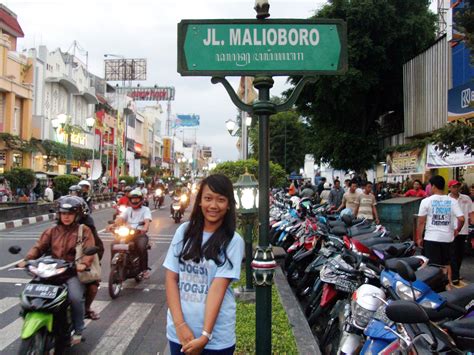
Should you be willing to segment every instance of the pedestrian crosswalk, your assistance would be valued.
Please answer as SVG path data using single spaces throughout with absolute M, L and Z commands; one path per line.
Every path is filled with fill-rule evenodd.
M 85 322 L 86 328 L 83 332 L 86 342 L 73 348 L 75 353 L 86 354 L 122 354 L 135 352 L 129 347 L 135 337 L 140 337 L 139 335 L 143 328 L 147 328 L 145 322 L 147 318 L 156 316 L 154 309 L 158 305 L 148 302 L 132 302 L 125 306 L 118 317 L 111 319 L 104 317 L 96 321 L 86 320 Z M 21 341 L 20 336 L 23 323 L 23 319 L 18 315 L 20 310 L 19 301 L 19 297 L 6 297 L 0 300 L 0 354 L 12 354 L 17 353 Z M 114 301 L 109 300 L 107 301 L 100 300 L 93 303 L 93 308 L 95 312 L 102 316 L 107 310 L 113 308 L 112 313 L 116 313 L 117 307 L 113 307 Z M 166 346 L 166 342 L 161 341 L 161 344 L 158 343 L 149 351 L 155 353 L 162 353 Z M 94 344 L 88 343 L 87 338 L 97 339 Z M 164 330 L 164 326 L 155 330 L 161 334 Z M 16 319 L 11 320 L 16 313 Z M 161 303 L 158 308 L 162 311 Z M 3 316 L 8 313 L 8 317 Z

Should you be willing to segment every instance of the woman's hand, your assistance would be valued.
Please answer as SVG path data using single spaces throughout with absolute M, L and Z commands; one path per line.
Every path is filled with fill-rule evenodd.
M 86 270 L 87 266 L 84 264 L 77 264 L 76 267 L 76 271 L 78 272 L 82 272 Z
M 187 324 L 184 324 L 176 328 L 176 333 L 180 343 L 184 346 L 190 342 L 195 339 L 192 331 Z
M 181 350 L 183 352 L 186 354 L 194 355 L 194 354 L 198 355 L 201 354 L 201 353 L 208 342 L 208 338 L 204 336 L 200 337 L 192 340 L 184 345 Z

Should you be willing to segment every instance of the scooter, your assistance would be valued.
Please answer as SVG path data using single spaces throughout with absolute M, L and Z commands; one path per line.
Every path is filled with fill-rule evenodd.
M 70 304 L 68 300 L 68 290 L 66 282 L 75 268 L 76 263 L 80 258 L 71 263 L 61 259 L 55 259 L 50 256 L 44 256 L 38 259 L 26 261 L 26 268 L 13 268 L 9 270 L 25 270 L 33 277 L 32 281 L 25 286 L 20 296 L 21 314 L 24 320 L 21 332 L 21 341 L 19 354 L 49 354 L 53 349 L 57 353 L 62 353 L 69 343 L 73 328 L 70 312 Z M 94 255 L 99 251 L 98 246 L 84 248 L 84 255 Z M 17 246 L 11 246 L 8 251 L 13 254 L 20 254 L 21 248 Z
M 186 194 L 181 194 L 180 196 L 176 196 L 176 195 L 173 196 L 172 209 L 172 218 L 174 219 L 175 223 L 180 223 L 181 220 L 184 214 L 186 207 L 187 207 L 188 197 Z
M 165 198 L 163 190 L 161 188 L 157 188 L 155 191 L 153 198 L 154 202 L 155 209 L 161 209 L 162 205 L 164 204 L 164 200 Z

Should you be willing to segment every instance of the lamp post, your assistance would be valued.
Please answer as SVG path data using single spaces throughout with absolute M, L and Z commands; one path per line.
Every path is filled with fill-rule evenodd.
M 254 291 L 253 283 L 252 268 L 251 266 L 253 253 L 253 247 L 252 245 L 253 239 L 252 235 L 255 217 L 258 211 L 258 183 L 253 175 L 247 172 L 240 176 L 238 180 L 234 185 L 234 192 L 236 203 L 237 212 L 241 220 L 242 225 L 244 229 L 245 250 L 246 266 L 246 291 Z
M 56 131 L 61 127 L 67 136 L 67 142 L 66 165 L 66 174 L 71 174 L 71 159 L 72 155 L 71 140 L 71 135 L 74 131 L 74 127 L 71 123 L 72 117 L 68 116 L 65 114 L 59 114 L 56 119 L 53 119 L 51 123 L 53 127 Z
M 95 152 L 96 138 L 95 129 L 92 131 L 92 128 L 95 126 L 95 119 L 92 117 L 88 117 L 86 120 L 86 125 L 89 130 L 89 132 L 93 131 L 92 132 L 93 136 L 93 140 L 92 157 L 92 163 L 90 179 L 93 180 L 94 165 L 95 159 Z

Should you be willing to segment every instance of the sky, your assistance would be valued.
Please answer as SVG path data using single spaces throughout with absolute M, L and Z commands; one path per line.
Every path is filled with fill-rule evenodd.
M 44 45 L 51 51 L 57 48 L 67 51 L 75 39 L 88 53 L 89 70 L 96 75 L 104 77 L 104 54 L 109 53 L 121 55 L 130 58 L 147 58 L 147 81 L 139 83 L 142 85 L 175 86 L 176 96 L 172 106 L 172 114 L 199 114 L 201 119 L 197 135 L 198 144 L 212 146 L 214 158 L 222 161 L 238 159 L 237 138 L 231 137 L 225 126 L 225 120 L 237 118 L 237 109 L 231 101 L 224 87 L 220 84 L 213 85 L 210 81 L 210 77 L 182 77 L 177 72 L 177 24 L 183 19 L 216 19 L 255 18 L 254 0 L 176 0 L 172 1 L 152 0 L 10 0 L 1 2 L 18 15 L 18 20 L 25 34 L 24 38 L 18 40 L 18 51 Z M 271 18 L 292 18 L 303 19 L 312 16 L 315 10 L 324 4 L 326 0 L 269 0 Z M 277 77 L 271 96 L 278 95 L 287 88 L 286 77 Z M 238 85 L 238 78 L 228 78 L 235 90 Z M 194 136 L 194 132 L 185 130 L 184 134 L 186 138 Z M 78 56 L 85 62 L 85 56 Z

